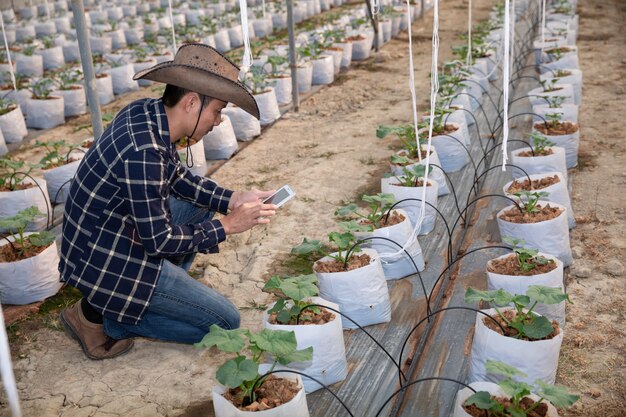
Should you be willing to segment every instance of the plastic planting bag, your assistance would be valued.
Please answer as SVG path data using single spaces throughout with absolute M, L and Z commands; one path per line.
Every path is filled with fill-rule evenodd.
M 0 218 L 10 217 L 15 215 L 20 211 L 35 205 L 42 213 L 49 215 L 48 219 L 44 216 L 29 224 L 26 231 L 36 231 L 44 229 L 47 226 L 48 220 L 52 221 L 50 199 L 47 189 L 47 182 L 42 178 L 35 177 L 34 180 L 27 178 L 21 183 L 30 184 L 38 184 L 32 187 L 20 190 L 8 191 L 0 191 Z M 5 231 L 0 228 L 0 232 Z
M 184 167 L 197 176 L 204 177 L 207 172 L 207 166 L 205 157 L 203 139 L 189 146 L 189 153 L 186 146 L 182 149 L 178 149 L 178 153 Z
M 433 168 L 429 175 L 429 179 L 434 180 L 438 185 L 438 196 L 448 195 L 451 192 L 447 185 L 445 174 L 441 168 L 441 164 L 436 150 L 433 146 L 431 149 L 429 165 L 434 167 Z M 403 175 L 403 166 L 396 165 L 390 164 L 391 169 L 393 174 L 398 176 Z M 426 160 L 422 159 L 414 164 L 411 164 L 404 166 L 409 169 L 418 164 L 426 165 Z M 401 154 L 405 151 L 400 151 L 395 154 Z M 422 150 L 426 150 L 426 147 L 422 145 Z M 437 167 L 433 166 L 437 164 Z
M 263 93 L 259 94 L 255 94 L 254 97 L 257 102 L 259 108 L 260 114 L 260 122 L 261 126 L 267 125 L 271 123 L 280 118 L 281 114 L 279 109 L 276 95 L 274 89 L 270 86 L 267 91 Z
M 313 346 L 313 357 L 311 361 L 290 364 L 282 368 L 292 369 L 312 376 L 327 386 L 346 379 L 347 373 L 347 362 L 343 337 L 342 322 L 340 316 L 336 315 L 335 319 L 322 325 L 286 325 L 269 323 L 267 311 L 264 311 L 264 327 L 273 330 L 295 331 L 298 351 Z M 311 393 L 323 387 L 309 378 L 303 377 L 303 383 L 306 393 Z M 318 297 L 313 297 L 310 303 L 324 305 L 339 310 L 338 305 Z
M 226 115 L 222 115 L 221 123 L 217 126 L 203 138 L 205 157 L 208 160 L 229 159 L 238 149 L 238 145 L 230 118 Z
M 501 361 L 520 370 L 528 376 L 518 379 L 532 385 L 537 380 L 554 385 L 563 335 L 562 328 L 558 335 L 549 340 L 527 341 L 504 336 L 490 329 L 484 324 L 483 319 L 491 320 L 482 314 L 477 314 L 476 318 L 474 335 L 470 357 L 470 366 L 468 378 L 469 382 L 482 381 L 497 381 L 498 377 L 486 373 L 485 366 L 487 360 Z M 481 311 L 493 316 L 497 315 L 495 308 Z M 499 309 L 504 312 L 507 309 Z
M 438 156 L 441 162 L 441 166 L 446 173 L 459 171 L 470 161 L 469 156 L 464 144 L 465 140 L 462 135 L 462 131 L 459 125 L 454 123 L 449 123 L 446 125 L 452 125 L 456 127 L 456 131 L 451 132 L 445 135 L 435 135 L 433 132 L 432 144 L 437 151 Z
M 523 177 L 526 174 L 516 167 L 521 167 L 527 174 L 541 174 L 549 172 L 560 172 L 566 182 L 567 178 L 567 169 L 566 165 L 565 152 L 564 148 L 558 147 L 545 147 L 552 150 L 552 154 L 544 156 L 520 156 L 522 153 L 529 152 L 529 148 L 524 148 L 511 152 L 510 164 L 517 166 L 511 168 L 511 173 L 513 178 Z
M 29 99 L 26 104 L 27 112 L 26 124 L 29 127 L 37 129 L 47 129 L 55 127 L 64 123 L 65 122 L 64 109 L 64 99 L 60 96 L 50 96 L 50 99 Z
M 77 154 L 71 156 L 79 160 L 54 168 L 43 171 L 44 179 L 46 180 L 48 193 L 52 202 L 59 203 L 65 202 L 68 194 L 71 183 L 71 181 L 75 175 L 82 158 L 83 158 L 83 154 L 75 153 Z
M 261 134 L 261 128 L 260 121 L 240 108 L 233 105 L 230 105 L 222 110 L 222 114 L 226 115 L 230 118 L 237 140 L 244 141 L 249 141 Z
M 438 186 L 437 182 L 429 178 L 428 182 L 430 185 L 426 187 L 426 202 L 432 204 L 435 208 L 425 204 L 425 214 L 420 227 L 416 233 L 422 235 L 430 233 L 434 229 L 437 215 L 436 209 L 438 198 Z M 395 177 L 381 178 L 381 192 L 393 194 L 396 201 L 412 198 L 422 200 L 422 187 L 408 187 L 397 185 L 399 182 Z M 422 202 L 413 200 L 400 203 L 395 207 L 403 209 L 408 215 L 410 219 L 412 227 L 416 227 L 421 211 Z

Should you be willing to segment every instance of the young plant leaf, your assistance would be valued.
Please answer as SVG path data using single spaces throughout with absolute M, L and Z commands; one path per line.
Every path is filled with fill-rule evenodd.
M 513 378 L 515 376 L 527 377 L 527 374 L 520 371 L 516 368 L 500 361 L 488 360 L 486 362 L 485 368 L 487 372 L 492 374 L 504 376 L 509 378 Z
M 220 350 L 226 352 L 238 352 L 242 350 L 245 344 L 242 334 L 245 334 L 245 330 L 241 329 L 226 330 L 214 324 L 210 328 L 210 332 L 204 336 L 202 340 L 194 345 L 196 347 L 212 348 L 210 347 L 215 346 Z
M 566 388 L 561 386 L 555 385 L 546 384 L 544 381 L 539 380 L 534 383 L 540 388 L 537 392 L 538 395 L 552 403 L 555 407 L 562 408 L 570 407 L 572 405 L 580 398 L 578 395 L 571 394 L 567 392 Z
M 390 161 L 392 164 L 399 165 L 403 165 L 415 163 L 415 161 L 407 156 L 401 155 L 393 155 L 390 157 Z
M 262 331 L 254 335 L 250 338 L 250 342 L 257 345 L 259 349 L 267 352 L 274 357 L 281 357 L 289 354 L 295 351 L 297 346 L 295 334 L 293 331 L 263 329 Z
M 353 234 L 349 232 L 344 233 L 332 232 L 329 235 L 329 240 L 335 243 L 339 249 L 341 251 L 349 249 L 349 248 L 354 240 L 355 239 Z
M 282 365 L 287 365 L 293 362 L 307 362 L 312 360 L 313 351 L 313 347 L 310 346 L 305 349 L 297 350 L 286 355 L 280 357 L 276 357 L 276 360 Z
M 371 225 L 365 225 L 359 224 L 356 220 L 353 220 L 349 221 L 339 222 L 339 224 L 345 231 L 353 233 L 356 232 L 369 232 L 373 230 L 373 226 Z
M 323 245 L 319 240 L 309 240 L 306 238 L 304 238 L 303 242 L 299 245 L 292 248 L 291 253 L 297 255 L 307 255 L 312 253 L 321 252 Z
M 55 235 L 48 231 L 43 231 L 36 234 L 29 235 L 28 238 L 29 242 L 34 246 L 39 247 L 49 246 L 48 245 L 55 241 Z
M 495 297 L 495 291 L 483 291 L 474 289 L 470 287 L 466 290 L 464 301 L 467 303 L 476 303 L 482 301 L 490 302 L 494 301 Z
M 314 296 L 318 294 L 317 279 L 314 273 L 307 275 L 303 275 L 296 277 L 285 279 L 279 289 L 289 298 L 296 300 L 303 300 Z
M 226 362 L 217 370 L 216 377 L 219 382 L 226 387 L 233 388 L 239 387 L 244 381 L 254 381 L 258 375 L 258 364 L 255 362 L 243 356 L 239 356 Z
M 545 337 L 552 333 L 553 329 L 551 322 L 544 316 L 537 316 L 531 321 L 523 324 L 522 327 L 523 332 L 531 339 L 539 340 Z
M 266 292 L 270 292 L 274 290 L 280 289 L 280 286 L 282 281 L 279 276 L 272 276 L 266 283 L 263 288 L 262 291 Z
M 491 398 L 491 393 L 484 391 L 478 391 L 466 399 L 465 404 L 468 405 L 474 405 L 480 409 L 487 410 L 491 409 L 497 402 Z
M 516 397 L 520 398 L 527 395 L 531 393 L 532 388 L 529 384 L 522 382 L 515 381 L 511 379 L 506 379 L 497 383 L 504 391 L 508 396 L 512 397 Z
M 535 285 L 531 285 L 528 289 L 526 293 L 528 296 L 542 304 L 557 304 L 567 300 L 571 302 L 568 295 L 564 293 L 562 289 L 557 287 L 553 288 L 545 286 Z
M 286 299 L 282 298 L 280 298 L 274 305 L 274 306 L 266 312 L 269 314 L 270 314 L 278 312 L 282 310 L 285 306 L 287 302 Z
M 394 128 L 389 126 L 379 125 L 376 131 L 376 137 L 381 139 L 384 138 L 390 133 L 394 131 Z
M 335 212 L 335 216 L 342 217 L 348 217 L 357 211 L 358 207 L 356 204 L 352 203 L 340 208 Z

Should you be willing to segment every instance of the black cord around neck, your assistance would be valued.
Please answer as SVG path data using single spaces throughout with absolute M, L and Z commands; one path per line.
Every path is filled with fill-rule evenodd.
M 194 129 L 191 134 L 187 137 L 186 158 L 186 164 L 188 168 L 192 168 L 194 165 L 193 154 L 190 150 L 190 142 L 198 126 L 200 119 L 201 115 L 203 111 L 206 96 L 202 95 L 201 105 Z M 191 160 L 191 165 L 190 163 Z

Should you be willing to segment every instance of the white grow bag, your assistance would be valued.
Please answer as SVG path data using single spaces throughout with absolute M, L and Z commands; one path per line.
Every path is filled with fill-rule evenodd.
M 276 95 L 276 99 L 279 105 L 285 105 L 291 103 L 292 99 L 292 81 L 291 76 L 287 75 L 282 76 L 284 77 L 272 78 L 268 77 L 267 80 L 268 84 L 272 86 Z
M 565 150 L 566 162 L 566 166 L 568 169 L 576 167 L 578 163 L 578 152 L 580 137 L 580 128 L 577 124 L 578 128 L 575 133 L 563 135 L 545 135 L 537 131 L 533 125 L 533 132 L 537 132 L 548 138 L 549 141 L 553 143 L 557 146 L 562 148 Z
M 335 319 L 322 325 L 290 325 L 272 324 L 268 322 L 267 310 L 263 316 L 264 328 L 275 330 L 295 331 L 297 343 L 297 349 L 301 350 L 313 346 L 313 356 L 311 361 L 294 363 L 290 363 L 289 366 L 283 368 L 299 371 L 315 378 L 327 386 L 346 379 L 347 373 L 347 362 L 343 337 L 342 322 L 340 316 L 334 313 Z M 306 393 L 310 393 L 322 388 L 318 383 L 305 377 L 303 383 Z M 324 300 L 319 297 L 313 297 L 310 303 L 324 305 L 338 310 L 337 304 Z
M 394 177 L 381 178 L 381 192 L 394 195 L 396 201 L 400 201 L 409 198 L 422 199 L 422 186 L 412 187 L 407 187 L 398 185 L 398 179 Z M 435 227 L 437 213 L 434 208 L 430 207 L 429 205 L 425 205 L 425 214 L 421 225 L 417 232 L 418 234 L 423 235 L 430 233 Z M 407 201 L 397 205 L 396 207 L 405 211 L 408 215 L 414 229 L 420 216 L 422 202 L 418 201 Z M 436 209 L 438 197 L 438 185 L 436 181 L 429 179 L 429 184 L 426 188 L 426 202 L 432 204 Z
M 313 67 L 312 62 L 309 61 L 302 63 L 297 66 L 298 93 L 305 93 L 311 90 L 312 82 L 313 71 Z
M 204 177 L 207 172 L 207 166 L 205 157 L 203 139 L 189 146 L 189 155 L 188 157 L 187 146 L 182 149 L 178 149 L 178 153 L 181 160 L 182 166 L 197 176 Z
M 268 90 L 263 93 L 254 95 L 254 99 L 256 100 L 259 109 L 260 115 L 260 122 L 261 126 L 270 124 L 276 120 L 281 116 L 276 95 L 272 87 L 268 87 Z
M 208 160 L 229 159 L 238 149 L 238 145 L 230 118 L 226 115 L 222 115 L 221 123 L 206 135 L 203 138 L 205 157 Z
M 532 181 L 551 176 L 557 175 L 559 178 L 559 182 L 548 187 L 543 188 L 539 190 L 531 190 L 534 191 L 544 191 L 549 193 L 549 196 L 542 198 L 548 201 L 558 203 L 566 208 L 568 220 L 568 224 L 570 228 L 575 227 L 575 220 L 565 177 L 559 172 L 547 172 L 540 174 L 530 174 L 529 176 Z M 517 197 L 507 191 L 510 186 L 512 185 L 513 181 L 510 181 L 503 186 L 503 192 L 509 197 L 520 200 Z M 521 182 L 529 179 L 524 175 L 523 175 L 515 179 Z
M 539 87 L 531 90 L 527 93 L 531 104 L 533 106 L 545 104 L 549 103 L 545 100 L 551 97 L 560 96 L 558 97 L 563 97 L 563 103 L 568 104 L 576 104 L 575 95 L 573 86 L 569 84 L 558 83 L 553 86 L 558 90 L 550 91 L 544 91 L 543 87 Z
M 569 235 L 569 230 L 567 218 L 567 209 L 563 206 L 557 203 L 552 202 L 540 201 L 540 205 L 550 204 L 550 206 L 563 209 L 560 215 L 556 218 L 535 223 L 520 224 L 501 220 L 500 215 L 506 210 L 514 209 L 517 210 L 516 206 L 512 205 L 501 210 L 497 213 L 496 218 L 500 233 L 500 236 L 507 236 L 524 240 L 525 244 L 523 246 L 530 249 L 537 249 L 541 252 L 553 255 L 563 262 L 565 266 L 570 266 L 573 262 L 573 258 L 570 246 Z
M 450 189 L 448 188 L 445 174 L 440 167 L 442 166 L 436 150 L 433 145 L 430 152 L 430 165 L 437 165 L 438 167 L 433 167 L 432 172 L 429 173 L 429 178 L 438 183 L 438 196 L 446 195 L 450 193 Z M 390 165 L 393 175 L 403 175 L 403 166 L 391 164 Z M 426 159 L 422 159 L 422 161 L 404 166 L 409 169 L 414 166 L 419 164 L 426 165 Z M 398 151 L 396 154 L 400 155 L 406 151 Z M 426 146 L 422 145 L 422 150 L 426 150 Z
M 57 203 L 65 202 L 69 192 L 71 181 L 76 173 L 84 154 L 77 152 L 71 156 L 79 160 L 54 168 L 43 171 L 43 175 L 47 185 L 48 194 L 52 202 Z
M 5 114 L 0 116 L 0 129 L 2 130 L 6 143 L 18 143 L 22 141 L 24 137 L 26 137 L 28 133 L 23 113 L 22 113 L 20 105 L 17 105 L 15 109 Z
M 535 174 L 541 174 L 549 172 L 558 172 L 562 174 L 566 182 L 567 180 L 567 170 L 565 156 L 565 150 L 560 147 L 546 147 L 546 149 L 552 149 L 553 153 L 551 155 L 539 156 L 520 156 L 521 154 L 530 150 L 528 147 L 517 150 L 511 152 L 511 164 L 519 167 L 525 171 L 530 175 Z M 511 167 L 511 173 L 514 179 L 525 175 L 521 170 L 515 167 Z
M 375 324 L 389 322 L 391 318 L 391 309 L 388 288 L 378 253 L 373 249 L 366 248 L 359 252 L 353 252 L 354 255 L 366 254 L 370 256 L 370 264 L 354 270 L 328 273 L 314 272 L 318 278 L 321 297 L 339 305 L 339 310 L 357 323 L 362 327 Z M 353 323 L 341 317 L 343 329 L 353 329 L 358 327 Z M 332 260 L 329 255 L 315 262 L 315 265 Z
M 58 265 L 59 259 L 56 242 L 52 242 L 52 244 L 39 254 L 33 257 L 15 262 L 0 262 L 0 299 L 2 304 L 9 304 L 22 305 L 40 301 L 57 293 L 62 285 L 59 279 Z M 10 244 L 3 238 L 0 247 Z M 13 236 L 7 239 L 14 241 Z M 27 232 L 25 236 L 32 234 Z
M 26 106 L 27 110 L 26 113 L 28 114 L 26 122 L 28 127 L 39 129 L 47 129 L 55 127 L 64 123 L 65 122 L 64 113 L 64 100 L 62 96 L 50 96 L 50 99 L 28 99 Z
M 229 401 L 224 398 L 222 394 L 228 391 L 228 388 L 218 384 L 213 388 L 212 393 L 214 411 L 216 417 L 309 417 L 305 393 L 300 375 L 286 372 L 272 374 L 274 376 L 295 381 L 301 388 L 295 396 L 289 401 L 273 409 L 258 411 L 244 411 L 237 408 Z M 261 364 L 258 372 L 262 375 L 271 369 L 270 364 Z
M 470 161 L 468 153 L 464 145 L 465 140 L 462 135 L 462 130 L 458 124 L 452 123 L 447 123 L 447 125 L 452 125 L 458 128 L 457 130 L 445 135 L 433 135 L 432 140 L 432 144 L 437 151 L 442 167 L 446 173 L 459 171 Z M 453 139 L 452 137 L 456 138 L 457 140 Z
M 452 417 L 472 417 L 462 408 L 465 402 L 474 392 L 468 388 L 463 388 L 457 393 Z M 505 398 L 507 397 L 506 393 L 495 383 L 491 382 L 478 381 L 470 383 L 469 385 L 478 392 L 483 391 L 489 392 L 493 396 Z M 542 401 L 547 404 L 548 410 L 545 417 L 559 417 L 556 408 L 550 403 L 546 401 Z M 537 395 L 533 394 L 526 396 L 536 401 L 540 399 Z
M 77 88 L 68 90 L 55 90 L 53 94 L 63 97 L 64 103 L 64 114 L 67 118 L 67 116 L 74 116 L 84 114 L 87 112 L 87 108 L 86 97 L 84 89 L 82 85 L 76 85 Z
M 312 80 L 312 84 L 317 85 L 324 85 L 332 83 L 334 80 L 334 61 L 332 55 L 322 55 L 317 58 L 311 61 L 313 66 Z
M 527 341 L 504 336 L 490 329 L 483 323 L 483 319 L 491 320 L 483 315 L 476 313 L 475 330 L 470 357 L 470 366 L 468 378 L 469 382 L 482 381 L 496 382 L 500 378 L 486 372 L 485 365 L 487 360 L 501 361 L 520 370 L 528 376 L 518 379 L 532 385 L 537 379 L 549 384 L 554 384 L 557 370 L 560 349 L 563 337 L 562 328 L 557 335 L 550 340 Z M 497 315 L 495 309 L 482 310 L 489 315 Z M 506 311 L 505 307 L 500 311 Z
M 356 239 L 363 239 L 369 237 L 383 237 L 392 240 L 400 245 L 400 247 L 388 241 L 381 239 L 375 239 L 364 242 L 361 247 L 370 247 L 376 250 L 380 256 L 386 279 L 389 280 L 402 278 L 417 273 L 413 265 L 413 261 L 420 272 L 424 270 L 425 264 L 422 251 L 416 236 L 411 237 L 413 230 L 408 214 L 403 209 L 394 209 L 395 212 L 401 214 L 406 218 L 402 222 L 394 225 L 377 229 L 371 232 L 355 232 Z M 406 252 L 399 250 L 406 245 L 405 249 L 408 254 L 413 260 L 408 259 Z M 397 254 L 393 256 L 389 255 Z
M 549 254 L 539 253 L 538 255 L 555 261 L 556 268 L 546 273 L 526 276 L 524 275 L 517 276 L 509 275 L 504 275 L 492 272 L 487 268 L 488 290 L 494 290 L 503 289 L 512 294 L 526 294 L 529 286 L 534 285 L 539 285 L 554 288 L 559 288 L 564 291 L 563 274 L 563 263 L 555 257 Z M 550 320 L 556 320 L 559 324 L 560 328 L 564 330 L 565 324 L 565 306 L 566 300 L 560 303 L 551 305 L 545 304 L 537 304 L 533 311 L 546 317 Z M 515 255 L 509 254 L 505 254 L 495 259 L 505 258 Z M 492 262 L 488 261 L 488 266 Z
M 230 104 L 222 110 L 222 114 L 226 115 L 230 118 L 237 140 L 244 141 L 249 141 L 261 134 L 261 126 L 259 121 L 253 116 L 249 114 L 239 107 Z
M 570 68 L 563 70 L 568 71 L 572 74 L 561 77 L 556 77 L 559 84 L 570 84 L 574 87 L 575 100 L 575 104 L 579 105 L 582 95 L 582 86 L 583 84 L 582 71 L 578 69 L 569 69 Z M 549 71 L 539 76 L 542 81 L 550 79 L 555 78 L 552 72 Z
M 119 95 L 131 91 L 138 90 L 139 87 L 137 81 L 133 80 L 133 77 L 135 73 L 134 68 L 132 64 L 126 64 L 121 66 L 104 70 L 111 76 L 114 94 Z
M 542 122 L 546 119 L 548 114 L 559 114 L 561 120 L 568 120 L 578 124 L 579 106 L 574 104 L 561 104 L 561 106 L 557 108 L 550 108 L 548 104 L 542 104 L 540 105 L 533 105 L 532 109 L 533 115 L 533 123 L 537 123 Z

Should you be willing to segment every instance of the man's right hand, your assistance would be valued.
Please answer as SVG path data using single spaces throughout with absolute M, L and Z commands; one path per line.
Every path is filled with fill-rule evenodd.
M 227 215 L 220 220 L 225 231 L 226 235 L 240 233 L 246 231 L 259 224 L 268 224 L 270 221 L 269 217 L 275 215 L 277 206 L 273 204 L 263 204 L 260 202 L 243 203 L 233 210 Z

